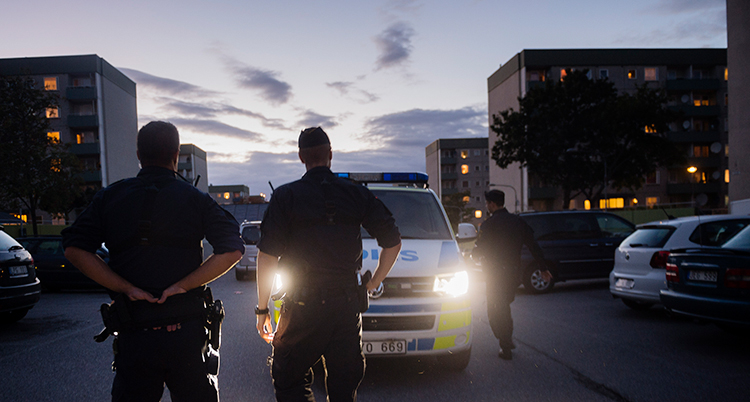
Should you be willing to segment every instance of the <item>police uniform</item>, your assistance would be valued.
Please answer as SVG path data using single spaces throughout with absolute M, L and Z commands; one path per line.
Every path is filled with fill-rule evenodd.
M 510 213 L 504 208 L 500 208 L 481 224 L 473 255 L 483 258 L 483 270 L 486 280 L 487 311 L 490 325 L 504 352 L 514 348 L 512 340 L 513 326 L 510 305 L 514 300 L 517 287 L 521 284 L 523 269 L 521 262 L 521 256 L 522 246 L 526 244 L 536 261 L 544 262 L 543 252 L 535 240 L 532 229 L 518 216 Z
M 104 241 L 110 252 L 109 267 L 126 280 L 158 298 L 165 289 L 197 269 L 203 261 L 202 240 L 204 236 L 214 248 L 215 254 L 244 250 L 237 221 L 207 195 L 183 180 L 175 177 L 175 172 L 161 167 L 148 166 L 143 168 L 136 177 L 117 182 L 97 193 L 91 204 L 79 217 L 72 226 L 63 231 L 63 247 L 75 247 L 94 253 Z M 123 330 L 117 335 L 115 360 L 116 374 L 112 390 L 113 400 L 159 401 L 165 382 L 174 401 L 218 401 L 218 388 L 215 376 L 209 375 L 203 359 L 203 350 L 206 345 L 206 332 L 200 311 L 195 311 L 187 318 L 181 319 L 179 330 L 168 332 L 165 327 L 160 329 L 146 328 Z M 162 306 L 143 301 L 133 302 L 134 308 L 171 308 L 177 300 L 200 298 L 202 289 L 193 289 L 188 294 L 170 296 Z M 110 291 L 113 300 L 117 295 Z
M 282 186 L 275 190 L 261 225 L 261 238 L 258 247 L 261 252 L 280 258 L 278 268 L 287 272 L 288 287 L 283 302 L 279 324 L 272 342 L 273 352 L 272 374 L 277 400 L 282 401 L 314 400 L 310 388 L 313 373 L 311 368 L 322 356 L 327 372 L 327 390 L 330 401 L 351 401 L 356 399 L 356 390 L 364 374 L 364 356 L 361 349 L 361 320 L 357 295 L 357 273 L 362 263 L 361 225 L 385 248 L 400 245 L 400 234 L 389 211 L 367 188 L 336 177 L 327 166 L 310 168 L 302 179 Z

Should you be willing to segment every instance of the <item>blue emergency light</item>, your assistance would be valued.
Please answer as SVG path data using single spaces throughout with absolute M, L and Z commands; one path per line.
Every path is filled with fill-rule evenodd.
M 380 183 L 403 184 L 421 184 L 426 186 L 428 182 L 428 175 L 420 172 L 399 172 L 377 173 L 359 173 L 336 173 L 337 177 L 345 178 L 360 183 Z

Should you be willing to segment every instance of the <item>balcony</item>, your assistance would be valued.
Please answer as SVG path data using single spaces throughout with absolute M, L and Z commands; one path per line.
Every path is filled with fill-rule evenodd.
M 709 183 L 683 183 L 667 184 L 667 194 L 671 195 L 682 194 L 719 193 L 721 189 L 721 183 L 717 182 L 713 182 Z
M 441 195 L 444 196 L 455 194 L 459 192 L 459 189 L 457 188 L 445 188 L 441 189 Z
M 666 80 L 666 89 L 669 90 L 682 91 L 705 90 L 718 90 L 721 84 L 719 79 L 675 79 L 675 80 Z
M 186 170 L 192 170 L 192 163 L 188 162 L 182 162 L 178 163 L 178 169 L 179 171 Z
M 533 89 L 541 89 L 545 88 L 545 82 L 543 81 L 528 81 L 527 84 L 527 92 L 532 90 Z
M 720 111 L 719 106 L 715 105 L 709 106 L 695 106 L 687 104 L 672 106 L 670 108 L 676 111 L 681 112 L 684 116 L 689 117 L 718 116 Z
M 79 128 L 98 127 L 98 115 L 68 115 L 68 126 L 72 128 Z
M 95 155 L 100 153 L 100 145 L 97 141 L 93 143 L 71 144 L 70 152 L 76 155 Z
M 66 96 L 68 100 L 78 101 L 87 100 L 93 100 L 97 99 L 97 93 L 95 87 L 68 87 L 66 90 Z
M 454 172 L 450 172 L 448 173 L 441 173 L 440 178 L 441 176 L 441 180 L 456 180 L 458 177 L 458 173 Z
M 706 143 L 711 143 L 719 141 L 721 139 L 719 131 L 706 131 L 702 132 L 698 131 L 688 131 L 686 132 L 669 132 L 667 136 L 670 141 L 678 143 L 693 143 L 697 142 Z
M 90 183 L 95 182 L 101 183 L 101 172 L 102 171 L 99 170 L 95 171 L 86 171 L 82 173 L 81 172 L 81 177 L 86 183 Z
M 455 165 L 456 163 L 456 158 L 454 157 L 442 157 L 441 160 L 441 165 Z
M 688 157 L 686 161 L 686 166 L 695 166 L 699 168 L 699 170 L 702 168 L 717 168 L 721 166 L 721 156 L 712 156 L 706 157 L 701 158 L 695 157 Z
M 529 199 L 555 199 L 557 195 L 557 188 L 553 187 L 529 187 Z

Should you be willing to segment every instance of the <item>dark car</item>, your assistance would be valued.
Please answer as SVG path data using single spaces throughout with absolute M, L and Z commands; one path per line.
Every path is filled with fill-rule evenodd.
M 34 237 L 28 237 L 17 239 L 32 255 L 36 266 L 37 274 L 44 288 L 50 290 L 77 288 L 102 288 L 97 283 L 87 277 L 65 258 L 61 236 L 38 236 Z M 108 261 L 108 253 L 106 249 L 102 247 L 96 253 L 106 261 Z
M 31 308 L 39 301 L 41 292 L 40 283 L 36 276 L 34 268 L 34 261 L 30 253 L 11 236 L 0 230 L 0 323 L 8 323 L 17 321 L 24 317 Z
M 666 268 L 667 289 L 661 290 L 660 298 L 665 308 L 674 313 L 713 322 L 726 329 L 750 329 L 750 227 L 747 227 L 721 246 L 713 248 L 689 249 L 678 250 L 671 253 Z
M 529 224 L 534 231 L 534 236 L 543 250 L 548 267 L 553 276 L 552 281 L 543 281 L 541 274 L 545 267 L 540 267 L 525 247 L 522 256 L 524 267 L 523 283 L 525 288 L 535 293 L 543 293 L 549 291 L 556 282 L 577 279 L 607 278 L 614 265 L 615 250 L 623 240 L 635 230 L 635 225 L 623 218 L 611 213 L 584 211 L 557 211 L 553 212 L 523 213 L 519 216 Z

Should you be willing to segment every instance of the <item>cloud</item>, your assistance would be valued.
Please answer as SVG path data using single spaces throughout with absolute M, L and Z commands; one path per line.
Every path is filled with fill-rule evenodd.
M 296 123 L 301 127 L 322 127 L 327 130 L 328 129 L 335 127 L 339 125 L 334 116 L 324 116 L 308 110 L 308 111 L 303 112 L 301 119 Z
M 377 95 L 361 89 L 357 88 L 353 82 L 345 82 L 340 81 L 336 82 L 326 83 L 326 86 L 335 90 L 342 96 L 344 96 L 357 102 L 363 104 L 370 103 L 378 101 L 381 98 Z
M 388 148 L 419 147 L 423 149 L 433 141 L 440 138 L 481 137 L 488 135 L 486 110 L 478 107 L 466 107 L 461 109 L 449 110 L 430 110 L 416 109 L 380 116 L 369 120 L 366 124 L 366 133 L 360 139 L 377 144 L 381 144 Z
M 649 12 L 656 12 L 666 14 L 679 14 L 717 9 L 725 10 L 726 4 L 726 0 L 661 0 L 659 3 L 648 9 Z
M 157 101 L 162 104 L 160 109 L 183 115 L 189 115 L 204 118 L 213 118 L 222 115 L 237 115 L 249 117 L 259 120 L 265 127 L 286 130 L 287 128 L 282 119 L 271 119 L 261 114 L 227 104 L 218 102 L 206 102 L 200 103 L 190 102 L 169 98 L 157 98 Z
M 415 33 L 409 24 L 402 22 L 395 22 L 378 35 L 375 39 L 376 45 L 380 53 L 376 62 L 376 70 L 402 65 L 408 61 L 413 48 L 411 40 Z
M 219 92 L 213 91 L 185 82 L 162 77 L 155 76 L 141 71 L 127 68 L 117 68 L 121 71 L 135 82 L 138 86 L 148 88 L 165 95 L 180 96 L 193 96 L 210 97 L 220 95 Z
M 187 118 L 181 117 L 175 117 L 168 120 L 181 130 L 188 130 L 208 135 L 236 138 L 247 140 L 259 141 L 263 140 L 263 136 L 258 133 L 236 127 L 216 120 Z
M 718 10 L 714 9 L 681 16 L 676 20 L 664 24 L 659 28 L 646 32 L 624 35 L 617 39 L 614 43 L 626 45 L 634 43 L 649 43 L 651 47 L 666 46 L 679 46 L 683 44 L 691 44 L 693 48 L 697 42 L 703 47 L 713 47 L 726 46 L 726 11 L 722 9 Z
M 235 80 L 240 87 L 248 89 L 260 91 L 262 97 L 266 100 L 276 105 L 283 104 L 289 101 L 292 98 L 291 85 L 276 78 L 281 74 L 274 71 L 261 69 L 243 64 L 237 61 L 229 61 L 228 63 L 231 70 L 235 76 Z
M 299 179 L 305 172 L 304 166 L 299 160 L 296 152 L 282 153 L 282 154 L 263 152 L 250 152 L 244 162 L 223 162 L 224 155 L 215 153 L 209 153 L 209 184 L 216 185 L 243 184 L 248 185 L 251 194 L 258 194 L 262 192 L 268 194 L 272 193 L 268 181 L 276 188 L 283 184 Z

